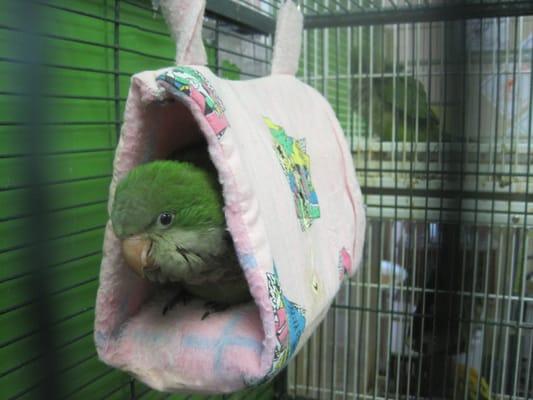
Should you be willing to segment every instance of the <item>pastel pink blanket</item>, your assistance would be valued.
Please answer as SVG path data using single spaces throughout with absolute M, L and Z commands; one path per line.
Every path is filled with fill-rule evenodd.
M 158 390 L 209 393 L 230 392 L 271 379 L 295 355 L 323 318 L 344 277 L 353 274 L 361 259 L 365 225 L 361 193 L 355 178 L 351 155 L 338 122 L 329 104 L 318 92 L 294 78 L 298 63 L 303 16 L 289 0 L 279 9 L 271 77 L 242 82 L 222 81 L 204 67 L 206 57 L 201 38 L 201 30 L 205 0 L 161 0 L 161 6 L 175 38 L 177 64 L 196 64 L 140 73 L 132 78 L 119 145 L 116 152 L 109 204 L 111 209 L 116 183 L 136 165 L 156 159 L 168 158 L 173 152 L 205 138 L 210 156 L 218 172 L 224 195 L 226 221 L 253 298 L 252 302 L 236 306 L 203 319 L 204 305 L 199 301 L 177 306 L 164 316 L 160 312 L 171 295 L 138 277 L 125 265 L 120 244 L 108 223 L 105 234 L 104 247 L 96 305 L 95 340 L 99 357 L 108 364 L 126 371 Z
M 160 310 L 170 294 L 158 292 L 125 266 L 118 240 L 107 224 L 96 307 L 95 339 L 99 356 L 104 362 L 127 371 L 154 388 L 161 390 L 210 393 L 229 392 L 261 382 L 275 375 L 297 352 L 324 316 L 344 277 L 353 273 L 361 258 L 365 223 L 361 194 L 355 178 L 351 157 L 341 129 L 329 104 L 318 92 L 289 75 L 278 75 L 242 82 L 219 80 L 206 67 L 175 67 L 133 76 L 125 113 L 125 120 L 116 154 L 110 194 L 110 207 L 117 182 L 134 166 L 164 156 L 205 136 L 210 156 L 218 171 L 224 194 L 226 220 L 254 300 L 202 319 L 203 304 L 196 300 L 186 306 L 178 305 L 163 317 Z

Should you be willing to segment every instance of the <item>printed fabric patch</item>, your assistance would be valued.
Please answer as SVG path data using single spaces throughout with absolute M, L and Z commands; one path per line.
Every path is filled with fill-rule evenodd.
M 306 324 L 305 309 L 290 300 L 283 294 L 275 265 L 272 273 L 266 272 L 269 296 L 273 307 L 276 338 L 276 343 L 272 367 L 267 375 L 267 379 L 285 366 L 297 348 L 300 338 L 305 328 Z
M 310 158 L 306 151 L 305 139 L 296 139 L 286 134 L 284 128 L 274 123 L 268 117 L 262 117 L 269 129 L 274 141 L 274 146 L 283 170 L 288 180 L 292 192 L 297 215 L 300 222 L 301 229 L 305 231 L 312 225 L 313 219 L 320 218 L 320 209 L 317 195 L 312 183 L 310 172 Z
M 351 272 L 351 266 L 352 264 L 350 255 L 344 246 L 339 253 L 339 257 L 337 266 L 339 274 L 339 280 L 343 280 L 345 276 Z
M 176 89 L 176 93 L 185 95 L 195 102 L 198 106 L 219 140 L 223 136 L 226 129 L 229 125 L 224 113 L 225 109 L 223 103 L 217 95 L 212 85 L 201 73 L 190 67 L 176 67 L 166 71 L 157 77 L 156 80 L 166 82 Z

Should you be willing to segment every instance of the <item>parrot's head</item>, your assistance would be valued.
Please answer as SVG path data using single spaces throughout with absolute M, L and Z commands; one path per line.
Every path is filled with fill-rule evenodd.
M 223 203 L 222 196 L 215 176 L 189 163 L 173 161 L 155 161 L 135 167 L 117 185 L 111 213 L 111 220 L 113 230 L 122 243 L 123 256 L 130 267 L 142 276 L 147 272 L 156 270 L 167 265 L 173 266 L 174 278 L 179 280 L 182 274 L 186 274 L 187 267 L 187 256 L 184 252 L 192 242 L 198 241 L 198 232 L 204 232 L 214 229 L 223 229 L 224 225 Z

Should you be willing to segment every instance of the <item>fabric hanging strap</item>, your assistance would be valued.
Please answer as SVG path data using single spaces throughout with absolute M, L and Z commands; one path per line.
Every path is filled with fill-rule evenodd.
M 204 45 L 202 39 L 202 32 L 203 18 L 206 4 L 205 0 L 153 0 L 154 9 L 160 7 L 167 23 L 176 42 L 176 65 L 207 65 L 207 57 Z
M 154 8 L 162 7 L 162 12 L 176 42 L 176 65 L 207 65 L 207 58 L 205 49 L 202 39 L 202 29 L 206 0 L 153 0 Z M 295 75 L 297 71 L 301 48 L 303 24 L 303 16 L 292 0 L 287 0 L 279 10 L 277 20 L 271 74 L 280 74 Z
M 281 8 L 278 13 L 275 36 L 275 40 L 271 74 L 282 74 L 295 75 L 297 71 L 301 49 L 303 25 L 303 16 L 298 7 L 294 4 L 292 0 L 287 0 Z

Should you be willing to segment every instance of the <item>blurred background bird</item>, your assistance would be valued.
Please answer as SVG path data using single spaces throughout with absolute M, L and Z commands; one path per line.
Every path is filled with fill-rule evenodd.
M 363 27 L 360 31 L 360 35 L 352 51 L 352 102 L 365 126 L 364 134 L 369 134 L 384 141 L 392 141 L 394 132 L 395 141 L 437 141 L 439 137 L 439 119 L 431 106 L 426 88 L 422 82 L 410 74 L 403 74 L 404 66 L 399 63 L 394 71 L 392 61 L 384 59 L 383 54 L 392 54 L 392 51 L 385 51 L 384 46 L 390 42 L 384 40 L 385 30 Z
M 227 230 L 223 210 L 224 204 L 220 185 L 214 168 L 210 162 L 206 151 L 199 153 L 195 150 L 186 153 L 183 158 L 189 161 L 154 161 L 134 168 L 117 186 L 111 213 L 112 228 L 122 243 L 122 253 L 128 265 L 142 277 L 156 283 L 176 288 L 176 295 L 163 307 L 164 314 L 179 301 L 188 301 L 191 295 L 206 300 L 206 304 L 215 311 L 223 310 L 232 304 L 243 302 L 251 298 L 245 278 L 238 262 L 231 236 Z

